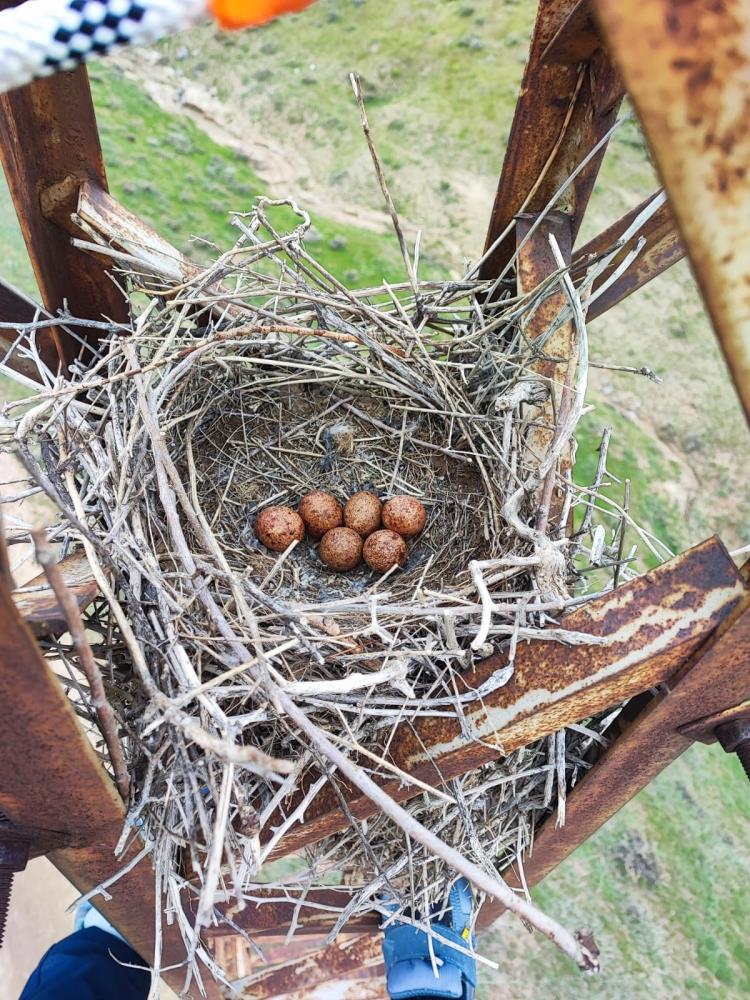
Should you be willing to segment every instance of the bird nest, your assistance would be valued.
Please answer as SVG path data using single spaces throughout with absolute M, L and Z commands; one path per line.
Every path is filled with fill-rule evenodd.
M 501 870 L 530 846 L 538 821 L 555 808 L 563 818 L 565 793 L 587 766 L 591 746 L 603 743 L 608 718 L 589 720 L 433 789 L 411 780 L 399 767 L 401 737 L 426 719 L 458 720 L 470 744 L 473 711 L 512 676 L 517 647 L 528 640 L 593 641 L 555 626 L 561 613 L 587 599 L 586 571 L 593 546 L 600 590 L 631 575 L 634 553 L 622 549 L 629 516 L 598 489 L 607 470 L 604 450 L 596 483 L 579 487 L 563 472 L 583 406 L 587 369 L 584 299 L 597 270 L 577 289 L 564 266 L 530 293 L 493 295 L 476 278 L 445 282 L 419 280 L 412 265 L 404 284 L 351 291 L 316 262 L 304 245 L 309 219 L 292 204 L 300 224 L 282 232 L 273 220 L 279 204 L 260 200 L 251 215 L 234 218 L 242 236 L 234 248 L 178 286 L 132 269 L 124 278 L 131 298 L 132 327 L 114 332 L 63 377 L 46 371 L 34 347 L 35 329 L 25 328 L 17 350 L 36 362 L 44 387 L 28 405 L 6 405 L 5 435 L 61 515 L 46 537 L 64 553 L 85 550 L 102 595 L 85 613 L 84 623 L 112 716 L 109 725 L 95 709 L 79 641 L 49 641 L 50 655 L 68 670 L 68 687 L 128 802 L 121 848 L 138 837 L 190 948 L 219 977 L 200 932 L 254 899 L 299 899 L 302 917 L 310 888 L 337 884 L 348 889 L 331 919 L 330 937 L 364 911 L 395 905 L 408 920 L 428 911 L 456 876 L 456 854 L 487 877 L 478 890 L 493 893 Z M 256 514 L 269 505 L 295 505 L 311 489 L 327 490 L 342 501 L 358 490 L 419 497 L 428 512 L 427 528 L 410 544 L 407 565 L 378 576 L 364 565 L 344 575 L 325 567 L 312 540 L 270 553 L 254 537 Z M 564 405 L 550 398 L 550 380 L 540 375 L 548 335 L 566 321 L 578 330 Z M 394 778 L 412 795 L 403 807 L 379 801 L 368 824 L 355 823 L 346 802 Z M 287 837 L 298 834 L 323 800 L 340 816 L 324 836 L 281 862 Z M 529 338 L 529 323 L 552 295 L 562 299 L 560 313 L 543 337 Z M 478 688 L 466 682 L 467 672 L 494 653 L 496 665 Z M 541 430 L 547 432 L 545 452 L 534 450 Z

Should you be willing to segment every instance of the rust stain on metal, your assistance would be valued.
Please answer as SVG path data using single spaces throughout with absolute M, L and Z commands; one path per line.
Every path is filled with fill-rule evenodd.
M 278 890 L 254 889 L 251 896 L 246 899 L 244 909 L 232 913 L 232 919 L 235 924 L 255 937 L 273 937 L 279 934 L 279 929 L 288 927 L 295 919 L 296 935 L 323 935 L 328 932 L 340 908 L 347 905 L 351 900 L 354 890 L 346 887 L 312 887 L 304 892 L 296 893 L 289 888 L 286 898 L 280 899 Z M 381 920 L 376 913 L 365 913 L 357 916 L 347 923 L 347 930 L 351 932 L 364 931 L 375 932 Z M 221 924 L 210 931 L 211 937 L 215 938 L 234 933 L 228 925 Z
M 679 731 L 691 740 L 710 744 L 717 742 L 716 728 L 726 723 L 750 717 L 750 700 L 745 700 L 739 704 L 699 718 L 689 722 L 679 727 Z
M 384 968 L 380 934 L 376 932 L 352 937 L 344 936 L 328 947 L 313 951 L 306 955 L 273 967 L 249 977 L 252 981 L 242 986 L 242 1000 L 266 1000 L 302 990 L 309 991 L 324 985 L 334 992 L 324 995 L 335 995 L 335 980 L 356 980 L 365 985 L 368 979 L 383 979 Z
M 0 806 L 15 821 L 52 830 L 66 831 L 78 845 L 95 839 L 102 827 L 120 822 L 122 811 L 119 797 L 79 725 L 72 708 L 46 662 L 42 657 L 27 626 L 22 622 L 7 591 L 2 587 L 0 593 L 0 700 L 4 707 L 4 723 L 0 730 L 2 773 Z M 50 794 L 50 789 L 65 789 L 65 799 Z
M 639 0 L 626 6 L 616 0 L 593 0 L 595 12 L 633 99 L 667 191 L 686 248 L 747 417 L 750 422 L 750 227 L 746 224 L 750 203 L 750 54 L 746 45 L 750 30 L 750 6 L 741 0 L 726 0 L 720 3 L 680 3 L 673 0 Z
M 590 0 L 579 0 L 545 48 L 541 56 L 541 63 L 546 64 L 556 63 L 573 64 L 589 61 L 596 51 L 602 47 L 602 40 L 591 10 Z
M 47 584 L 46 578 L 43 573 L 35 577 L 26 584 L 27 589 L 46 586 L 46 589 L 27 592 L 13 593 L 13 600 L 23 619 L 37 636 L 54 635 L 67 631 L 67 623 L 63 612 L 52 591 Z M 80 552 L 66 557 L 58 565 L 67 586 L 75 598 L 80 610 L 84 609 L 94 600 L 98 593 L 98 588 L 84 554 Z
M 497 243 L 480 271 L 481 278 L 496 278 L 510 261 L 515 250 L 513 219 L 519 212 L 539 212 L 613 124 L 623 95 L 618 76 L 606 53 L 598 48 L 585 64 L 543 61 L 545 51 L 553 40 L 561 51 L 591 41 L 581 37 L 582 28 L 573 15 L 578 5 L 576 0 L 542 0 L 539 6 L 530 52 L 509 138 L 485 247 L 486 253 Z M 570 215 L 573 240 L 578 232 L 605 150 L 604 146 L 578 176 L 555 207 Z
M 481 706 L 465 715 L 473 740 L 467 742 L 456 719 L 426 719 L 400 727 L 393 742 L 392 762 L 421 780 L 440 785 L 501 755 L 648 689 L 674 675 L 684 662 L 736 608 L 745 596 L 745 585 L 722 543 L 713 538 L 612 593 L 563 618 L 563 627 L 607 639 L 604 644 L 569 647 L 537 640 L 518 647 L 515 674 L 508 684 L 482 699 Z M 332 788 L 324 788 L 307 808 L 304 823 L 292 828 L 274 855 L 280 857 L 347 827 L 348 821 Z M 361 820 L 373 814 L 373 805 L 360 792 L 339 782 L 353 816 Z M 475 689 L 504 664 L 501 658 L 492 658 L 464 676 L 464 690 Z M 391 779 L 383 786 L 399 802 L 414 796 L 419 789 Z M 269 830 L 281 820 L 280 814 L 270 820 Z M 293 799 L 283 812 L 297 805 Z
M 611 703 L 620 700 L 621 691 L 633 693 L 653 687 L 652 677 L 662 680 L 669 676 L 732 611 L 743 598 L 745 586 L 721 543 L 713 539 L 602 599 L 591 603 L 563 619 L 563 627 L 607 639 L 603 644 L 571 647 L 541 642 L 528 643 L 509 683 L 484 700 L 484 719 L 474 726 L 471 714 L 466 717 L 473 735 L 507 750 L 528 741 L 544 718 L 550 718 L 550 732 L 567 723 L 571 710 L 586 715 L 586 708 L 595 702 L 600 685 L 617 692 Z M 450 720 L 425 719 L 417 728 L 419 737 L 434 756 L 450 752 L 461 734 Z M 399 759 L 410 768 L 425 759 L 424 751 L 414 748 Z M 486 666 L 478 677 L 466 676 L 467 688 L 488 671 Z
M 109 317 L 117 321 L 126 321 L 128 314 L 126 300 L 106 274 L 106 268 L 72 247 L 66 233 L 44 217 L 39 203 L 43 192 L 72 174 L 80 180 L 89 179 L 106 189 L 106 178 L 86 69 L 81 67 L 71 72 L 62 72 L 0 96 L 0 156 L 45 307 L 54 314 L 67 301 L 71 314 L 85 318 Z M 37 332 L 37 340 L 45 359 L 54 372 L 59 351 L 67 361 L 79 351 L 78 345 L 53 328 Z M 0 10 L 16 4 L 0 0 Z M 84 337 L 92 331 L 81 329 Z
M 540 881 L 675 759 L 691 745 L 692 737 L 686 724 L 702 715 L 716 715 L 750 697 L 750 596 L 748 592 L 708 640 L 669 680 L 668 692 L 655 697 L 605 752 L 567 798 L 566 823 L 561 829 L 548 820 L 536 834 L 533 851 L 524 863 L 524 878 L 531 886 Z M 478 926 L 486 929 L 503 911 L 503 907 L 489 899 L 480 912 Z M 510 884 L 519 887 L 521 882 L 516 866 L 502 874 Z
M 549 393 L 547 400 L 532 412 L 534 424 L 525 443 L 531 461 L 541 464 L 554 440 L 558 423 L 568 411 L 570 400 L 570 390 L 577 360 L 578 342 L 576 325 L 572 321 L 563 325 L 544 341 L 539 359 L 533 362 L 529 368 L 545 383 Z M 550 236 L 555 238 L 564 262 L 570 263 L 572 251 L 571 219 L 564 212 L 550 212 L 540 223 L 539 216 L 527 214 L 519 215 L 516 220 L 516 235 L 518 247 L 517 280 L 519 294 L 531 293 L 559 269 L 550 242 Z M 532 313 L 524 328 L 525 337 L 532 343 L 543 337 L 567 303 L 565 293 L 560 289 L 544 299 Z M 558 520 L 565 494 L 555 486 L 551 495 L 544 496 L 545 484 L 539 486 L 539 500 L 553 522 Z M 558 471 L 562 480 L 573 468 L 572 450 L 569 444 L 561 454 Z
M 71 842 L 69 835 L 36 827 L 13 822 L 7 819 L 2 821 L 3 814 L 0 810 L 0 822 L 2 822 L 2 835 L 4 839 L 18 839 L 26 842 L 29 846 L 29 858 L 32 859 L 49 853 L 54 850 L 69 846 Z
M 671 210 L 666 203 L 658 209 L 615 258 L 610 266 L 598 277 L 593 286 L 594 293 L 610 279 L 622 260 L 638 239 L 645 238 L 645 244 L 636 258 L 626 270 L 608 286 L 588 308 L 586 320 L 591 322 L 662 273 L 685 256 L 685 251 Z M 614 244 L 655 197 L 651 196 L 574 253 L 573 258 L 573 273 L 578 277 L 587 261 L 594 259 Z

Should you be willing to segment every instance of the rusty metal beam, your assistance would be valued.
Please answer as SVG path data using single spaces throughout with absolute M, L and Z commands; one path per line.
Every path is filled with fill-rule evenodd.
M 205 274 L 205 268 L 189 259 L 140 218 L 126 208 L 96 183 L 85 181 L 79 184 L 75 177 L 69 177 L 57 189 L 41 200 L 44 215 L 71 236 L 71 245 L 78 251 L 108 267 L 112 262 L 126 264 L 142 275 L 154 278 L 152 289 L 168 296 L 174 294 L 172 288 Z M 238 318 L 248 316 L 248 307 L 232 301 L 218 301 L 212 309 L 216 316 Z M 206 288 L 207 293 L 218 298 L 223 294 L 231 300 L 233 291 L 217 282 Z
M 539 359 L 530 364 L 530 368 L 546 385 L 549 391 L 548 399 L 529 414 L 533 423 L 525 442 L 528 461 L 535 467 L 528 472 L 535 471 L 544 459 L 555 438 L 557 426 L 564 422 L 569 412 L 572 380 L 577 362 L 578 340 L 575 324 L 571 320 L 560 327 L 544 342 Z M 516 218 L 517 260 L 517 282 L 519 294 L 531 293 L 559 269 L 550 242 L 550 236 L 555 238 L 565 264 L 570 264 L 572 252 L 572 232 L 570 216 L 555 210 L 541 219 L 538 215 L 523 214 Z M 560 457 L 558 470 L 560 479 L 552 477 L 540 486 L 538 495 L 540 520 L 537 524 L 540 530 L 547 531 L 547 520 L 558 521 L 565 493 L 558 485 L 573 468 L 573 453 L 569 444 Z M 532 344 L 544 336 L 567 302 L 565 294 L 559 287 L 535 308 L 524 328 L 524 334 Z
M 743 702 L 714 712 L 687 723 L 679 727 L 679 731 L 691 740 L 708 744 L 717 743 L 716 729 L 720 725 L 750 717 L 750 699 L 745 699 Z
M 0 279 L 0 320 L 4 323 L 17 323 L 21 325 L 32 322 L 35 318 L 40 307 L 31 299 L 8 283 Z M 3 340 L 12 342 L 15 338 L 12 331 L 0 329 L 0 336 Z
M 220 910 L 231 909 L 233 924 L 259 938 L 274 937 L 294 921 L 295 935 L 322 936 L 329 932 L 341 909 L 351 901 L 354 890 L 345 886 L 338 887 L 332 886 L 294 890 L 290 887 L 282 899 L 279 889 L 254 889 L 245 900 L 245 906 L 240 911 L 231 903 L 217 905 Z M 380 919 L 376 913 L 365 913 L 358 915 L 347 923 L 347 932 L 373 931 L 377 929 Z M 232 935 L 235 931 L 227 924 L 220 924 L 210 930 L 211 938 Z
M 714 742 L 713 729 L 722 722 L 747 715 L 750 695 L 750 594 L 746 594 L 742 601 L 692 657 L 665 682 L 659 693 L 631 718 L 609 748 L 569 795 L 566 806 L 566 825 L 559 829 L 552 820 L 544 824 L 535 836 L 533 852 L 523 861 L 524 882 L 531 887 L 540 882 L 696 740 Z M 480 912 L 478 927 L 484 930 L 502 914 L 504 907 L 488 899 Z M 322 933 L 332 925 L 332 916 L 323 912 L 309 928 Z M 516 865 L 502 873 L 509 884 L 521 888 L 522 882 Z M 375 913 L 362 915 L 358 926 L 364 928 L 368 921 L 375 932 L 379 919 Z M 243 926 L 252 931 L 257 924 L 252 912 L 247 914 Z M 280 927 L 288 921 L 289 913 L 277 912 Z M 267 916 L 266 930 L 270 930 L 270 911 Z
M 527 64 L 509 138 L 485 247 L 486 258 L 480 271 L 482 279 L 498 278 L 511 260 L 515 251 L 514 217 L 521 212 L 539 213 L 614 123 L 623 95 L 618 75 L 605 51 L 597 47 L 586 63 L 556 61 L 563 50 L 574 50 L 585 34 L 584 44 L 591 49 L 590 33 L 575 14 L 579 4 L 572 0 L 541 0 Z M 554 206 L 570 216 L 573 241 L 579 228 L 605 151 L 603 146 Z
M 720 3 L 675 3 L 671 0 L 638 0 L 624 5 L 620 0 L 594 0 L 594 9 L 634 103 L 662 177 L 693 268 L 745 412 L 750 422 L 750 227 L 747 222 L 750 211 L 750 55 L 745 44 L 750 31 L 750 1 L 730 0 Z
M 45 574 L 41 573 L 27 582 L 23 591 L 14 591 L 12 597 L 20 615 L 36 636 L 59 634 L 68 630 L 64 613 L 49 585 Z M 58 565 L 68 588 L 75 598 L 80 610 L 84 610 L 98 595 L 98 587 L 93 577 L 86 556 L 82 551 L 71 555 L 60 561 Z
M 552 64 L 556 63 L 573 65 L 590 60 L 597 50 L 601 48 L 603 43 L 591 9 L 590 0 L 579 0 L 549 42 L 542 53 L 540 61 L 544 64 Z
M 512 681 L 480 700 L 466 713 L 465 723 L 474 740 L 468 743 L 458 720 L 423 718 L 412 724 L 401 724 L 392 742 L 391 762 L 421 780 L 437 786 L 530 742 L 668 680 L 745 598 L 746 586 L 721 542 L 713 538 L 651 572 L 563 618 L 563 627 L 606 639 L 603 644 L 566 647 L 558 643 L 529 642 L 518 649 Z M 323 788 L 306 808 L 304 821 L 292 827 L 273 856 L 284 856 L 347 827 L 349 822 L 331 786 Z M 503 657 L 496 655 L 466 674 L 458 690 L 473 691 L 506 663 Z M 357 790 L 339 781 L 339 792 L 346 797 L 350 813 L 359 821 L 373 814 L 373 804 Z M 400 802 L 419 793 L 416 787 L 388 778 L 382 786 Z M 270 832 L 297 804 L 295 797 L 267 824 Z
M 29 297 L 6 282 L 0 280 L 0 323 L 16 323 L 21 326 L 31 323 L 38 317 L 47 317 L 47 313 Z M 4 349 L 0 354 L 7 366 L 38 382 L 38 371 L 36 365 L 32 362 L 23 358 L 15 351 L 5 360 Z M 6 349 L 14 345 L 18 338 L 18 330 L 11 328 L 0 328 L 0 340 Z
M 0 579 L 0 703 L 3 707 L 3 723 L 0 727 L 0 809 L 18 826 L 49 831 L 68 845 L 50 852 L 49 858 L 80 892 L 88 891 L 110 877 L 137 852 L 136 844 L 120 859 L 115 859 L 113 851 L 121 831 L 125 810 L 113 784 L 81 728 L 69 702 L 41 654 L 29 628 L 22 621 L 5 583 Z M 112 889 L 112 899 L 97 898 L 96 905 L 148 962 L 153 957 L 155 899 L 154 878 L 148 859 L 120 879 Z M 176 925 L 164 926 L 163 964 L 173 965 L 185 960 L 185 952 Z M 185 975 L 178 968 L 164 977 L 179 989 Z
M 364 981 L 355 979 L 340 980 L 335 983 L 326 983 L 309 990 L 306 988 L 279 996 L 276 1000 L 389 1000 L 384 982 L 374 981 Z
M 326 984 L 330 992 L 325 996 L 335 996 L 335 981 L 345 979 L 362 983 L 372 979 L 383 979 L 384 967 L 380 934 L 376 932 L 353 937 L 343 936 L 327 948 L 318 949 L 298 958 L 273 966 L 233 985 L 241 990 L 242 1000 L 268 1000 L 299 991 L 309 991 Z
M 44 192 L 72 174 L 80 180 L 89 179 L 106 190 L 106 177 L 86 69 L 81 67 L 71 72 L 62 72 L 0 96 L 0 156 L 44 305 L 54 314 L 67 302 L 71 314 L 86 319 L 108 317 L 116 321 L 126 321 L 128 314 L 127 302 L 106 273 L 106 267 L 74 249 L 66 235 L 42 214 L 40 201 Z M 39 333 L 38 342 L 46 363 L 55 371 L 58 355 L 68 361 L 78 353 L 78 344 L 51 328 Z M 0 9 L 15 5 L 15 0 L 0 0 Z
M 691 745 L 693 739 L 686 728 L 691 721 L 708 714 L 719 713 L 750 696 L 750 597 L 746 596 L 703 647 L 666 682 L 663 692 L 654 697 L 596 763 L 567 798 L 565 827 L 560 828 L 548 820 L 535 837 L 533 851 L 524 863 L 524 877 L 529 886 L 540 881 Z M 488 927 L 503 911 L 503 907 L 489 899 L 480 912 L 479 928 Z M 519 872 L 514 866 L 503 875 L 511 884 L 521 887 Z
M 48 192 L 41 202 L 42 213 L 50 220 L 73 237 L 77 253 L 81 253 L 84 260 L 98 259 L 104 265 L 111 261 L 125 258 L 138 263 L 139 268 L 172 283 L 180 284 L 205 270 L 189 260 L 150 226 L 112 197 L 102 185 L 94 180 L 79 181 L 76 176 L 65 177 L 59 189 Z
M 685 251 L 669 205 L 665 204 L 659 208 L 622 249 L 605 271 L 594 282 L 592 291 L 596 293 L 614 273 L 622 260 L 640 237 L 645 240 L 645 244 L 633 263 L 592 302 L 587 311 L 587 322 L 591 322 L 685 257 Z M 651 196 L 599 234 L 573 254 L 573 273 L 579 277 L 589 261 L 596 259 L 615 244 L 655 196 Z

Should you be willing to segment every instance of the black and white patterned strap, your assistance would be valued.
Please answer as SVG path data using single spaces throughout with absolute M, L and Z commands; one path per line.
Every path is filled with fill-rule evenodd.
M 207 0 L 27 0 L 21 6 L 0 11 L 0 94 L 27 83 L 35 78 L 71 68 L 93 56 L 105 54 L 115 47 L 153 41 L 205 18 L 209 13 Z

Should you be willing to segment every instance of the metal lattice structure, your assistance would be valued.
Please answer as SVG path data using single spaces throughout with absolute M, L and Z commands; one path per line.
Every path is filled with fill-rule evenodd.
M 631 265 L 616 275 L 617 263 L 598 282 L 614 278 L 588 314 L 592 321 L 685 255 L 689 256 L 746 414 L 750 416 L 750 233 L 745 217 L 750 203 L 750 78 L 738 38 L 750 31 L 750 1 L 738 0 L 719 5 L 643 0 L 627 5 L 610 0 L 542 0 L 491 219 L 482 279 L 516 279 L 521 289 L 533 287 L 555 270 L 547 237 L 552 230 L 574 276 L 629 228 L 641 205 L 581 248 L 575 243 L 620 104 L 627 93 L 635 106 L 669 199 L 640 231 L 646 246 Z M 392 763 L 434 786 L 629 698 L 631 702 L 614 724 L 609 747 L 568 797 L 566 826 L 542 825 L 523 871 L 527 885 L 540 881 L 695 740 L 713 742 L 717 727 L 750 715 L 750 589 L 745 575 L 715 537 L 567 616 L 563 626 L 609 638 L 607 645 L 568 647 L 536 641 L 519 650 L 512 682 L 494 692 L 468 720 L 482 743 L 467 741 L 457 720 L 423 719 L 393 740 Z M 13 595 L 6 563 L 0 562 L 0 809 L 5 814 L 0 854 L 17 860 L 45 854 L 82 893 L 110 877 L 123 817 L 123 804 L 82 731 L 67 698 L 43 659 L 35 637 L 65 629 L 63 612 L 44 591 Z M 126 302 L 106 274 L 109 259 L 71 240 L 96 230 L 103 245 L 168 258 L 178 278 L 195 267 L 109 195 L 86 71 L 82 68 L 37 82 L 0 98 L 0 153 L 46 310 L 53 316 L 64 304 L 80 318 L 126 320 Z M 317 945 L 332 925 L 325 907 L 347 888 L 312 889 L 305 898 L 319 909 L 260 898 L 233 917 L 236 925 L 267 942 L 274 964 L 253 982 L 248 997 L 329 997 L 384 997 L 378 916 L 358 918 L 331 947 Z M 154 887 L 150 872 L 140 865 L 125 875 L 101 909 L 143 955 L 153 952 Z M 285 856 L 373 814 L 371 801 L 351 787 L 346 811 L 332 789 L 324 786 L 300 822 L 292 824 L 274 856 Z M 38 305 L 0 282 L 0 319 L 8 323 L 33 321 Z M 69 587 L 82 607 L 97 597 L 84 562 L 77 556 L 61 563 Z M 50 326 L 36 338 L 51 367 L 70 361 L 75 345 Z M 211 942 L 218 957 L 243 974 L 244 942 L 225 926 Z M 163 965 L 179 964 L 184 947 L 175 926 L 165 928 Z M 499 664 L 490 658 L 465 677 L 466 689 L 478 686 Z M 565 179 L 576 179 L 528 239 L 524 239 Z M 384 787 L 398 801 L 419 793 L 417 787 L 393 780 Z M 274 946 L 294 920 L 303 937 L 291 949 Z M 489 900 L 480 912 L 479 928 L 490 926 L 501 910 Z M 506 880 L 520 886 L 519 872 L 510 869 Z M 507 271 L 519 246 L 517 273 Z M 17 333 L 6 327 L 0 335 L 12 341 Z M 545 327 L 544 309 L 534 321 Z

